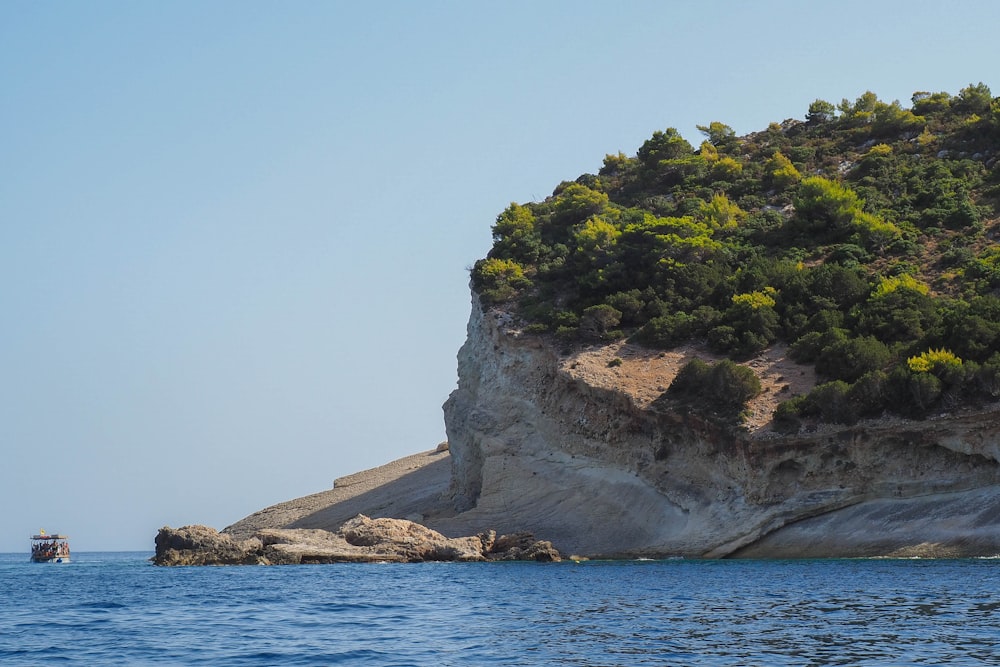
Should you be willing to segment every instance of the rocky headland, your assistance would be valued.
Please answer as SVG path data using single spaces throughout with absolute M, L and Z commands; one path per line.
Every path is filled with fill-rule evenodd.
M 494 220 L 492 249 L 469 269 L 472 303 L 466 341 L 458 353 L 458 385 L 443 407 L 448 445 L 336 480 L 333 488 L 258 511 L 227 528 L 216 539 L 220 560 L 282 562 L 351 559 L 342 543 L 368 548 L 343 531 L 362 516 L 411 522 L 397 533 L 464 540 L 471 553 L 452 545 L 414 553 L 406 540 L 394 546 L 404 561 L 444 553 L 490 555 L 482 535 L 532 533 L 560 552 L 581 557 L 951 557 L 1000 555 L 1000 102 L 983 83 L 951 93 L 915 91 L 910 109 L 867 92 L 852 103 L 812 102 L 804 121 L 790 119 L 740 137 L 721 121 L 698 127 L 704 138 L 696 148 L 674 128 L 654 132 L 632 156 L 607 154 L 599 170 L 558 184 L 545 200 L 510 205 Z
M 782 395 L 805 390 L 816 381 L 810 368 L 792 363 L 778 346 L 746 362 L 763 381 L 766 391 L 751 404 L 745 427 L 727 426 L 658 401 L 683 362 L 696 355 L 711 361 L 711 355 L 692 347 L 661 353 L 622 343 L 564 352 L 548 338 L 520 333 L 514 317 L 473 304 L 466 342 L 459 352 L 459 384 L 444 406 L 449 445 L 337 480 L 332 489 L 260 510 L 217 534 L 201 528 L 163 529 L 157 539 L 157 562 L 167 564 L 199 563 L 198 552 L 219 554 L 203 562 L 260 563 L 455 560 L 491 560 L 498 556 L 494 534 L 519 535 L 520 550 L 500 557 L 555 560 L 559 553 L 588 558 L 671 557 L 948 557 L 989 556 L 1000 553 L 1000 439 L 996 410 L 957 412 L 920 421 L 885 418 L 848 426 L 814 425 L 792 434 L 775 432 L 768 417 Z M 358 529 L 372 530 L 378 525 L 381 537 L 359 537 Z M 537 547 L 528 533 L 552 542 Z

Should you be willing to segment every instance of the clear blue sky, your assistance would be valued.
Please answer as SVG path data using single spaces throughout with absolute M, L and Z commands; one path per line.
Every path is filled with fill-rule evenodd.
M 436 446 L 445 437 L 441 405 L 456 384 L 456 362 L 470 308 L 467 269 L 490 248 L 490 225 L 506 204 L 542 199 L 560 182 L 599 169 L 605 153 L 632 153 L 656 130 L 674 126 L 695 145 L 702 139 L 694 125 L 720 120 L 742 134 L 804 114 L 813 99 L 853 100 L 867 90 L 907 105 L 914 90 L 955 92 L 981 80 L 1000 95 L 1000 2 L 766 2 L 413 1 L 381 2 L 41 2 L 6 0 L 0 14 L 0 551 L 27 551 L 27 537 L 39 528 L 69 533 L 77 550 L 150 550 L 158 527 L 202 523 L 221 528 L 267 505 L 328 488 L 334 478 Z

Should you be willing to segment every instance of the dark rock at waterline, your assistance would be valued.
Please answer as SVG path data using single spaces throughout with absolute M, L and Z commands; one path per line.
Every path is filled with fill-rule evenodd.
M 263 544 L 257 536 L 246 540 L 237 540 L 210 527 L 201 525 L 191 525 L 176 529 L 165 527 L 160 529 L 155 539 L 155 555 L 153 560 L 156 565 L 220 565 L 253 564 L 261 563 L 263 556 Z

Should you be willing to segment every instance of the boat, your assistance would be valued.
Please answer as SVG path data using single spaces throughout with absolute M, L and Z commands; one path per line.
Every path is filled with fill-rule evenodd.
M 40 530 L 38 534 L 31 536 L 31 561 L 39 563 L 70 563 L 70 550 L 68 540 L 68 536 L 60 534 L 47 534 L 44 530 Z

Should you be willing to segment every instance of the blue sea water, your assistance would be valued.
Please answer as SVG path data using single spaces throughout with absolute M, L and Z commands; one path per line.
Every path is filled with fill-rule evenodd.
M 0 554 L 0 665 L 377 665 L 381 666 L 510 665 L 1000 665 L 1000 560 L 664 561 L 636 562 L 444 564 L 380 564 L 158 568 L 148 563 L 149 553 L 75 553 L 73 564 L 30 564 L 26 554 Z

